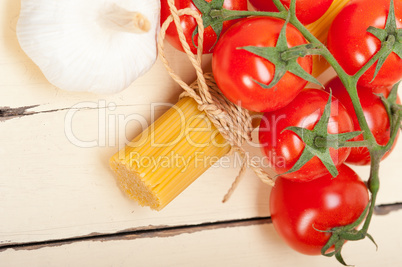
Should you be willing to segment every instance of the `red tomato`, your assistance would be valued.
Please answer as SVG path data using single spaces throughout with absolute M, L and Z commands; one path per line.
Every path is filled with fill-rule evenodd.
M 181 24 L 187 41 L 192 51 L 195 55 L 197 52 L 197 48 L 193 45 L 192 36 L 193 32 L 197 25 L 196 21 L 193 17 L 186 15 L 180 17 Z M 205 54 L 213 52 L 213 47 L 216 42 L 217 38 L 216 34 L 210 26 L 204 30 L 204 40 L 203 53 Z M 172 46 L 181 51 L 184 51 L 179 39 L 176 27 L 173 21 L 168 28 L 166 34 L 166 39 Z M 223 6 L 225 9 L 234 10 L 247 10 L 247 0 L 225 0 Z M 188 8 L 190 8 L 198 11 L 198 10 L 191 0 L 175 0 L 175 5 L 178 10 Z M 167 0 L 161 0 L 161 25 L 171 13 L 168 5 Z M 233 20 L 224 22 L 223 27 L 221 34 L 225 32 L 229 27 L 239 20 Z M 198 33 L 195 37 L 195 43 L 198 44 Z M 206 0 L 207 2 L 211 2 L 213 0 Z
M 300 22 L 306 25 L 311 23 L 315 21 L 321 17 L 328 9 L 334 0 L 297 0 L 296 5 L 296 15 Z M 259 11 L 267 11 L 274 12 L 278 10 L 272 0 L 249 0 L 252 5 Z M 280 0 L 288 9 L 290 5 L 290 0 Z
M 275 185 L 272 189 L 270 197 L 270 208 L 272 221 L 275 228 L 278 233 L 287 243 L 292 248 L 301 253 L 311 255 L 317 255 L 321 253 L 321 249 L 327 242 L 331 234 L 317 231 L 316 229 L 321 230 L 329 230 L 333 228 L 350 224 L 357 220 L 364 210 L 367 205 L 369 200 L 368 191 L 365 185 L 354 171 L 347 166 L 343 164 L 338 168 L 339 174 L 335 179 L 330 175 L 324 176 L 309 182 L 300 183 L 279 177 L 276 181 Z
M 280 110 L 265 113 L 262 118 L 259 130 L 259 140 L 263 151 L 270 163 L 278 174 L 284 173 L 290 169 L 296 163 L 305 147 L 305 143 L 293 132 L 284 128 L 293 126 L 306 128 L 312 130 L 319 120 L 322 114 L 329 97 L 328 93 L 319 89 L 305 89 L 288 105 Z M 353 131 L 353 122 L 343 105 L 334 97 L 332 99 L 330 121 L 329 120 L 327 131 L 332 134 L 343 133 Z M 307 181 L 312 180 L 329 173 L 324 165 L 319 158 L 315 156 L 300 169 L 298 171 L 282 175 L 283 177 L 299 181 Z M 333 161 L 336 166 L 341 165 L 346 159 L 350 152 L 350 148 L 344 148 L 336 149 L 330 148 L 330 154 Z
M 252 17 L 241 21 L 232 26 L 219 40 L 215 48 L 212 61 L 212 68 L 216 83 L 224 95 L 231 101 L 247 109 L 258 112 L 269 111 L 277 109 L 287 105 L 303 88 L 307 82 L 293 74 L 287 72 L 275 86 L 269 89 L 262 88 L 256 81 L 265 84 L 269 84 L 272 80 L 274 76 L 275 66 L 267 60 L 243 49 L 238 49 L 239 47 L 248 46 L 271 47 L 275 47 L 280 31 L 284 24 L 283 20 L 267 17 Z M 287 27 L 287 34 L 288 46 L 291 47 L 307 43 L 305 39 L 297 29 L 289 24 Z M 312 56 L 297 59 L 299 63 L 307 72 L 311 73 L 312 69 Z
M 373 92 L 372 88 L 359 87 L 357 88 L 359 97 L 368 125 L 378 144 L 382 145 L 386 145 L 390 138 L 390 124 L 388 115 L 380 97 L 375 94 L 382 94 L 387 98 L 391 89 L 383 88 L 385 87 L 378 88 Z M 334 96 L 340 100 L 347 110 L 353 121 L 354 125 L 354 131 L 361 131 L 350 97 L 342 83 L 338 77 L 337 77 L 329 81 L 326 87 L 327 92 L 331 89 Z M 359 165 L 366 165 L 370 164 L 370 155 L 367 148 L 362 147 L 360 148 L 352 148 L 350 154 L 346 160 L 346 162 Z M 352 140 L 356 141 L 363 140 L 363 136 L 359 135 Z M 384 155 L 383 160 L 391 151 L 392 149 Z
M 381 42 L 370 33 L 366 31 L 369 26 L 384 29 L 389 9 L 390 0 L 352 0 L 349 4 L 344 7 L 334 20 L 329 30 L 328 37 L 328 48 L 347 73 L 351 75 L 355 74 L 381 47 Z M 358 84 L 368 87 L 376 87 L 383 86 L 388 87 L 393 85 L 402 79 L 402 59 L 398 57 L 395 53 L 391 53 L 388 57 L 375 79 L 371 83 L 375 68 L 375 63 L 360 79 Z M 394 1 L 397 24 L 398 28 L 402 28 L 402 0 Z

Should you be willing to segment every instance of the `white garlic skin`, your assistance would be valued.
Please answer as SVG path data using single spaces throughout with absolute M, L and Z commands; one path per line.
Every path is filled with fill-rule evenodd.
M 22 0 L 20 16 L 17 26 L 17 36 L 22 49 L 39 67 L 49 82 L 63 90 L 76 91 L 86 91 L 101 94 L 110 94 L 119 92 L 131 85 L 134 80 L 148 71 L 155 62 L 157 55 L 157 35 L 159 28 L 160 4 L 159 0 L 66 0 Z M 145 33 L 135 33 L 117 30 L 113 27 L 108 27 L 103 15 L 110 8 L 116 5 L 129 11 L 139 12 L 147 18 L 151 24 L 150 30 Z

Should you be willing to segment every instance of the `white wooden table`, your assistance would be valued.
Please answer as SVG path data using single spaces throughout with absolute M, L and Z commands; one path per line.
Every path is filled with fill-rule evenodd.
M 78 94 L 62 91 L 48 83 L 40 71 L 22 51 L 17 41 L 15 31 L 20 5 L 18 0 L 0 0 L 0 221 L 0 266 L 325 266 L 341 266 L 332 258 L 303 256 L 289 249 L 274 231 L 269 219 L 268 201 L 270 189 L 256 178 L 250 170 L 228 203 L 222 204 L 221 199 L 231 185 L 239 166 L 212 167 L 160 213 L 141 207 L 127 198 L 118 188 L 108 165 L 108 159 L 123 145 L 141 131 L 138 118 L 149 123 L 152 116 L 151 103 L 175 102 L 181 90 L 169 77 L 159 60 L 151 71 L 123 92 L 115 95 Z M 347 244 L 344 253 L 346 261 L 360 266 L 396 266 L 402 262 L 402 210 L 396 210 L 384 215 L 374 217 L 370 232 L 380 246 L 377 252 L 368 240 Z M 398 143 L 394 153 L 381 165 L 382 185 L 378 203 L 383 205 L 382 212 L 399 206 L 391 204 L 402 202 L 401 175 L 402 142 Z M 174 67 L 188 83 L 196 77 L 184 55 L 168 47 L 168 57 L 174 61 Z M 358 168 L 361 177 L 367 177 L 368 168 Z M 165 110 L 160 108 L 155 111 L 156 117 Z M 206 67 L 211 57 L 205 56 Z M 11 111 L 20 116 L 11 117 Z

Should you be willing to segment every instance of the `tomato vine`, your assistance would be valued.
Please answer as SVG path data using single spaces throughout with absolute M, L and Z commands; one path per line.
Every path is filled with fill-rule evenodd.
M 321 127 L 320 135 L 308 140 L 310 146 L 314 148 L 309 150 L 309 158 L 314 150 L 316 156 L 322 151 L 332 147 L 358 147 L 363 146 L 368 148 L 371 157 L 370 174 L 368 181 L 368 189 L 371 195 L 369 204 L 361 216 L 352 224 L 331 229 L 332 235 L 328 242 L 322 249 L 322 254 L 326 256 L 335 256 L 340 263 L 346 265 L 341 254 L 342 247 L 346 240 L 359 240 L 367 237 L 375 243 L 368 231 L 373 214 L 380 183 L 379 171 L 380 167 L 380 162 L 384 155 L 392 146 L 401 127 L 402 114 L 402 106 L 396 103 L 396 96 L 399 83 L 395 84 L 388 98 L 382 97 L 390 119 L 391 138 L 386 145 L 379 145 L 371 131 L 364 115 L 363 109 L 358 97 L 357 88 L 358 81 L 367 70 L 375 65 L 374 79 L 387 58 L 392 52 L 402 58 L 402 29 L 397 28 L 395 17 L 394 0 L 390 0 L 390 6 L 385 28 L 381 29 L 370 27 L 366 30 L 381 41 L 381 47 L 353 76 L 347 73 L 327 47 L 312 34 L 307 29 L 296 17 L 296 2 L 292 0 L 288 9 L 278 0 L 272 0 L 280 12 L 242 11 L 222 9 L 223 0 L 215 0 L 210 3 L 203 0 L 196 0 L 195 4 L 203 13 L 203 17 L 208 18 L 207 22 L 210 26 L 212 21 L 222 22 L 228 20 L 251 16 L 268 16 L 286 20 L 285 27 L 288 22 L 299 30 L 309 44 L 288 48 L 286 44 L 286 36 L 282 33 L 278 40 L 277 47 L 268 49 L 256 47 L 241 47 L 237 49 L 245 49 L 250 52 L 270 60 L 277 68 L 274 80 L 271 85 L 258 84 L 263 88 L 267 90 L 280 79 L 284 72 L 289 71 L 311 82 L 318 82 L 307 73 L 300 71 L 298 64 L 286 64 L 291 61 L 295 63 L 297 58 L 309 55 L 320 55 L 332 66 L 345 87 L 351 99 L 363 135 L 364 141 L 347 141 L 361 132 L 350 133 L 342 138 L 333 138 L 321 131 L 327 127 Z M 297 134 L 303 135 L 306 129 L 289 128 Z M 300 164 L 290 170 L 294 171 L 309 160 L 302 159 Z M 328 168 L 335 177 L 336 171 L 335 166 L 328 166 Z M 324 113 L 322 119 L 323 124 L 328 122 L 327 118 L 328 114 Z M 335 252 L 327 253 L 328 248 L 335 246 Z M 361 230 L 354 229 L 363 222 Z M 220 25 L 215 24 L 213 28 L 220 29 Z

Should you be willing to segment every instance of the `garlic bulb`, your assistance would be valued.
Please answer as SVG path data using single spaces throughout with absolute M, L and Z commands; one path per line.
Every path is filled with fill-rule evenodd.
M 156 60 L 157 53 L 156 42 L 159 26 L 160 0 L 22 0 L 20 16 L 17 26 L 17 36 L 20 44 L 25 53 L 38 65 L 49 82 L 62 89 L 73 91 L 87 91 L 97 93 L 116 93 L 126 88 L 137 78 L 149 70 Z

